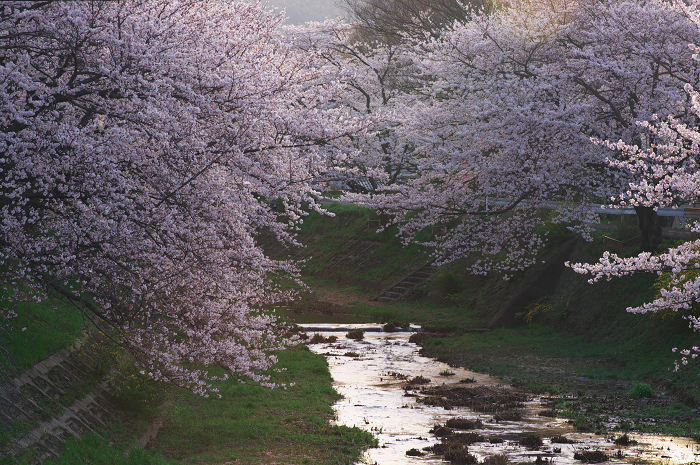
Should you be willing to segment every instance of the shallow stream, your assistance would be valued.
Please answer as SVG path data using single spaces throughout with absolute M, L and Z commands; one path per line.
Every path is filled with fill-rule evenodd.
M 666 465 L 700 463 L 700 445 L 690 439 L 631 433 L 629 437 L 639 444 L 624 447 L 613 444 L 612 438 L 588 433 L 577 433 L 565 419 L 541 416 L 537 414 L 546 409 L 541 398 L 530 396 L 524 403 L 521 421 L 495 421 L 493 412 L 481 413 L 466 407 L 445 408 L 427 405 L 419 400 L 421 388 L 441 386 L 448 388 L 465 387 L 497 392 L 517 392 L 497 379 L 490 376 L 452 367 L 440 362 L 419 355 L 417 345 L 408 341 L 410 332 L 393 333 L 381 332 L 379 325 L 302 325 L 309 334 L 336 335 L 337 342 L 309 345 L 314 352 L 326 355 L 336 390 L 344 397 L 336 405 L 337 423 L 361 428 L 376 434 L 380 448 L 369 449 L 361 463 L 382 465 L 446 463 L 442 457 L 422 450 L 441 441 L 430 432 L 436 423 L 443 425 L 451 418 L 480 419 L 482 427 L 472 430 L 485 438 L 468 446 L 468 451 L 481 461 L 492 455 L 507 454 L 510 463 L 538 462 L 559 465 L 582 464 L 573 458 L 576 452 L 602 451 L 610 457 L 608 463 L 613 464 L 645 462 Z M 532 449 L 520 446 L 520 438 L 533 434 L 543 439 L 543 446 Z M 430 385 L 414 386 L 407 391 L 408 380 L 418 376 L 430 378 Z M 347 330 L 359 327 L 365 331 L 363 340 L 357 341 L 346 337 Z M 552 443 L 551 437 L 564 436 L 574 443 Z M 413 448 L 426 454 L 420 457 L 407 456 L 406 452 Z

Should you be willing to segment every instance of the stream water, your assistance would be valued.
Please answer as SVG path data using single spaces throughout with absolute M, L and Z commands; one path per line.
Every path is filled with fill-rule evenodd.
M 322 325 L 302 325 L 308 334 L 336 335 L 337 342 L 309 345 L 314 352 L 326 355 L 336 390 L 344 397 L 336 405 L 337 423 L 361 428 L 376 434 L 380 447 L 367 451 L 361 463 L 384 465 L 446 463 L 441 456 L 429 453 L 421 457 L 406 456 L 406 452 L 412 449 L 422 450 L 441 441 L 429 431 L 437 424 L 444 424 L 450 418 L 480 419 L 483 426 L 474 431 L 486 439 L 468 446 L 469 452 L 481 461 L 487 457 L 498 454 L 507 454 L 510 463 L 531 463 L 539 459 L 557 465 L 581 464 L 574 457 L 575 452 L 604 451 L 610 458 L 607 463 L 615 464 L 644 462 L 665 465 L 700 463 L 700 445 L 690 439 L 631 433 L 629 438 L 639 443 L 625 447 L 615 445 L 609 437 L 587 433 L 577 433 L 565 419 L 539 416 L 539 412 L 545 409 L 540 398 L 532 397 L 525 402 L 521 421 L 494 421 L 494 413 L 480 413 L 465 407 L 447 408 L 420 403 L 415 396 L 406 396 L 407 379 L 419 376 L 430 378 L 432 386 L 464 386 L 488 390 L 512 390 L 497 379 L 490 376 L 452 367 L 418 354 L 418 346 L 408 341 L 411 333 L 386 333 L 377 325 L 352 325 L 326 324 Z M 519 439 L 530 433 L 542 438 L 543 445 L 534 450 L 519 446 Z M 354 327 L 365 330 L 364 339 L 359 341 L 347 338 L 345 333 Z M 574 443 L 552 443 L 551 438 L 562 435 Z M 422 385 L 407 393 L 419 393 Z M 469 385 L 459 382 L 470 378 Z M 503 439 L 495 444 L 494 438 Z

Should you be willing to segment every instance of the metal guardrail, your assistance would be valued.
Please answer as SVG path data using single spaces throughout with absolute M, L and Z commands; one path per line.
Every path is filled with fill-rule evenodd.
M 665 207 L 657 209 L 657 216 L 674 217 L 680 217 L 696 219 L 700 219 L 700 208 L 694 208 L 690 207 L 678 208 Z M 610 206 L 600 205 L 591 205 L 591 210 L 596 213 L 601 214 L 623 215 L 627 214 L 632 215 L 636 214 L 634 208 L 630 207 L 608 207 Z
M 700 220 L 700 208 L 692 207 L 661 207 L 657 209 L 657 215 L 665 217 L 674 217 L 683 218 L 682 227 L 685 227 L 685 219 Z M 618 215 L 636 215 L 634 207 L 614 207 L 604 204 L 590 204 L 588 206 L 592 212 L 599 214 Z M 496 199 L 484 204 L 493 208 L 497 206 L 504 206 L 509 205 L 512 201 L 505 199 Z M 541 205 L 554 209 L 561 207 L 563 203 L 559 201 L 545 201 Z M 526 205 L 530 203 L 525 199 L 520 203 Z
M 700 220 L 700 208 L 689 207 L 677 208 L 664 207 L 664 208 L 657 208 L 657 216 L 681 218 L 680 228 L 685 228 L 686 224 L 686 220 Z M 624 215 L 632 215 L 636 214 L 634 208 L 630 207 L 625 207 L 613 208 L 600 205 L 592 205 L 592 211 L 599 214 Z

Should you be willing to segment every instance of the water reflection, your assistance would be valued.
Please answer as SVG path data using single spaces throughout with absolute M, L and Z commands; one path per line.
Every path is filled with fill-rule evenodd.
M 336 405 L 338 423 L 362 428 L 377 435 L 380 447 L 367 452 L 362 462 L 383 465 L 428 463 L 446 463 L 440 456 L 429 454 L 419 457 L 409 457 L 405 453 L 413 448 L 420 451 L 440 441 L 429 431 L 437 424 L 444 424 L 448 419 L 457 417 L 481 420 L 484 426 L 476 431 L 485 438 L 501 438 L 502 443 L 480 442 L 469 445 L 469 452 L 481 461 L 489 456 L 506 453 L 511 463 L 533 462 L 538 460 L 549 460 L 558 465 L 581 464 L 573 458 L 575 453 L 590 450 L 603 450 L 611 457 L 609 463 L 634 463 L 647 462 L 668 465 L 700 462 L 700 445 L 689 439 L 633 434 L 629 436 L 639 444 L 626 447 L 617 446 L 607 437 L 586 433 L 576 433 L 566 419 L 538 416 L 543 409 L 541 399 L 534 397 L 526 402 L 521 421 L 495 421 L 492 413 L 479 413 L 463 407 L 446 410 L 441 407 L 425 405 L 405 395 L 406 379 L 421 376 L 429 378 L 432 385 L 457 385 L 462 380 L 470 378 L 475 381 L 468 386 L 500 386 L 500 381 L 490 376 L 448 366 L 418 354 L 418 346 L 408 341 L 410 333 L 365 332 L 365 338 L 360 341 L 351 340 L 337 330 L 359 327 L 366 329 L 377 325 L 314 325 L 316 330 L 330 330 L 321 334 L 338 336 L 337 342 L 311 345 L 312 350 L 326 355 L 336 388 L 343 397 Z M 527 434 L 535 434 L 543 439 L 543 446 L 532 451 L 520 446 L 519 439 Z M 570 444 L 552 443 L 551 438 L 562 435 L 576 443 Z

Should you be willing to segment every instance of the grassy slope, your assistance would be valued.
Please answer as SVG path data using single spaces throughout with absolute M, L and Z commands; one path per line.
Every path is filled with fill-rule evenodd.
M 465 260 L 439 268 L 429 285 L 414 292 L 410 300 L 387 305 L 366 302 L 374 283 L 361 272 L 346 266 L 343 272 L 326 277 L 316 272 L 321 265 L 315 257 L 307 265 L 313 278 L 310 282 L 320 299 L 331 298 L 339 289 L 351 297 L 335 311 L 376 321 L 409 322 L 422 323 L 425 329 L 452 333 L 452 337 L 430 339 L 424 343 L 424 352 L 449 363 L 499 375 L 522 387 L 538 392 L 581 394 L 581 398 L 604 395 L 624 404 L 635 404 L 626 414 L 633 422 L 645 416 L 664 420 L 657 430 L 686 435 L 700 435 L 700 423 L 691 419 L 696 412 L 673 399 L 692 405 L 700 404 L 700 390 L 696 367 L 675 372 L 670 371 L 675 357 L 670 348 L 698 345 L 698 334 L 689 330 L 685 321 L 675 314 L 661 316 L 629 314 L 625 309 L 650 300 L 654 295 L 655 276 L 641 275 L 590 285 L 587 278 L 566 270 L 553 293 L 531 308 L 533 323 L 511 328 L 501 328 L 489 333 L 469 333 L 468 329 L 480 327 L 537 273 L 537 267 L 517 275 L 507 283 L 498 276 L 475 277 L 464 272 Z M 598 232 L 593 243 L 578 246 L 572 254 L 571 261 L 594 261 L 602 252 L 602 234 L 617 237 L 611 232 Z M 658 394 L 653 400 L 631 401 L 627 394 L 634 382 L 650 381 Z M 551 256 L 570 235 L 561 227 L 550 229 L 550 243 L 541 258 Z M 386 254 L 400 262 L 400 244 L 387 238 Z M 320 241 L 307 234 L 308 253 L 316 255 Z M 634 228 L 623 227 L 617 235 L 622 240 L 635 233 Z M 312 217 L 304 226 L 314 231 L 316 226 Z M 336 244 L 335 255 L 342 255 L 344 244 Z M 640 422 L 637 429 L 655 429 Z M 588 429 L 596 429 L 599 425 L 591 423 Z
M 38 303 L 30 302 L 10 303 L 4 298 L 0 297 L 0 305 L 13 308 L 18 316 L 7 321 L 0 320 L 0 343 L 4 350 L 0 350 L 0 373 L 6 372 L 13 373 L 25 370 L 55 352 L 70 345 L 74 340 L 82 334 L 85 328 L 81 314 L 73 307 L 60 301 L 48 300 Z
M 294 253 L 295 257 L 309 260 L 304 267 L 304 275 L 313 276 L 329 282 L 348 284 L 360 284 L 366 292 L 376 293 L 427 262 L 429 258 L 428 253 L 416 244 L 403 247 L 396 237 L 397 227 L 393 226 L 380 233 L 375 232 L 378 224 L 378 216 L 369 210 L 353 206 L 335 203 L 325 207 L 335 216 L 322 216 L 314 212 L 304 219 L 299 231 L 300 241 L 311 246 Z
M 277 353 L 280 365 L 288 370 L 270 373 L 276 383 L 297 383 L 286 389 L 271 389 L 233 382 L 216 382 L 222 396 L 206 398 L 152 382 L 134 373 L 123 375 L 135 381 L 121 385 L 121 391 L 111 391 L 115 405 L 114 420 L 107 429 L 100 432 L 102 439 L 92 433 L 66 442 L 64 455 L 56 462 L 49 461 L 46 465 L 71 465 L 77 463 L 100 465 L 222 464 L 227 463 L 255 464 L 266 463 L 340 465 L 354 463 L 363 449 L 376 444 L 375 438 L 363 430 L 330 424 L 334 415 L 332 404 L 340 398 L 331 386 L 331 377 L 324 357 L 312 353 L 304 346 Z M 131 448 L 138 438 L 156 418 L 165 424 L 146 450 Z M 18 463 L 6 457 L 0 464 Z M 31 462 L 31 453 L 23 458 Z
M 194 464 L 229 463 L 283 463 L 346 464 L 355 461 L 359 450 L 373 443 L 372 436 L 358 429 L 329 425 L 334 414 L 331 406 L 339 397 L 330 385 L 331 379 L 325 359 L 312 353 L 304 346 L 278 353 L 280 365 L 289 369 L 274 375 L 276 382 L 296 383 L 292 388 L 272 390 L 256 386 L 231 383 L 219 383 L 222 399 L 206 399 L 190 394 L 181 395 L 166 414 L 166 426 L 159 436 L 155 449 L 167 457 Z
M 411 267 L 401 264 L 411 252 L 425 254 L 415 245 L 402 249 L 401 244 L 386 233 L 375 236 L 385 241 L 381 261 L 384 265 L 371 274 L 347 265 L 329 268 L 323 250 L 328 247 L 324 232 L 330 232 L 335 238 L 354 234 L 361 239 L 369 235 L 358 227 L 343 229 L 345 225 L 357 225 L 366 220 L 368 212 L 358 208 L 333 205 L 331 211 L 343 211 L 342 221 L 331 232 L 323 228 L 330 220 L 312 216 L 305 222 L 301 237 L 308 245 L 306 254 L 314 257 L 305 266 L 304 273 L 320 299 L 338 289 L 355 297 L 355 303 L 351 297 L 341 311 L 371 319 L 400 322 L 422 322 L 428 330 L 461 333 L 481 326 L 538 272 L 538 267 L 516 274 L 511 281 L 503 281 L 499 275 L 473 276 L 464 271 L 465 259 L 439 268 L 428 286 L 414 291 L 408 301 L 385 305 L 367 302 L 368 291 L 378 279 L 376 273 L 388 274 Z M 672 365 L 673 357 L 670 348 L 676 346 L 697 345 L 698 338 L 678 315 L 637 315 L 626 312 L 626 307 L 638 305 L 653 298 L 656 276 L 641 275 L 590 285 L 585 277 L 566 269 L 553 293 L 531 309 L 533 320 L 551 329 L 552 333 L 572 342 L 566 355 L 590 358 L 593 354 L 620 361 L 615 368 L 618 377 L 644 377 L 657 375 L 669 380 L 665 369 Z M 570 257 L 571 261 L 594 261 L 602 252 L 599 232 L 597 242 L 577 246 Z M 572 236 L 560 226 L 550 228 L 549 243 L 540 255 L 543 260 L 555 254 L 561 244 Z M 349 247 L 339 240 L 331 248 L 335 256 L 346 254 Z M 532 326 L 533 336 L 538 333 L 537 326 Z M 527 333 L 528 325 L 517 330 Z M 584 350 L 582 340 L 591 345 Z M 301 308 L 308 304 L 302 300 Z
M 339 397 L 331 386 L 332 382 L 325 358 L 301 346 L 278 354 L 280 367 L 286 367 L 286 371 L 271 373 L 274 381 L 280 383 L 297 383 L 292 388 L 271 390 L 250 384 L 243 385 L 235 382 L 217 383 L 223 398 L 205 398 L 177 389 L 152 382 L 139 375 L 126 356 L 110 375 L 113 386 L 109 394 L 116 406 L 113 422 L 107 430 L 99 432 L 103 438 L 90 434 L 68 441 L 65 446 L 65 453 L 57 463 L 63 465 L 78 463 L 95 464 L 157 464 L 224 463 L 232 461 L 239 463 L 280 463 L 349 464 L 356 460 L 361 450 L 374 443 L 374 438 L 363 430 L 330 425 L 333 415 L 332 405 Z M 46 301 L 40 304 L 22 304 L 17 307 L 19 316 L 11 322 L 18 329 L 7 333 L 8 341 L 3 343 L 8 350 L 4 367 L 14 373 L 28 367 L 59 349 L 66 347 L 82 334 L 83 325 L 81 315 L 70 307 Z M 163 419 L 165 426 L 147 451 L 135 450 L 125 456 L 125 452 L 157 417 Z M 17 462 L 6 457 L 0 459 L 1 464 Z M 23 458 L 31 462 L 31 450 Z M 91 386 L 98 380 L 84 380 Z M 2 437 L 13 432 L 0 431 Z
M 302 272 L 307 282 L 320 296 L 319 300 L 325 300 L 324 295 L 340 289 L 342 293 L 355 295 L 358 301 L 364 301 L 430 260 L 429 251 L 415 243 L 405 246 L 395 236 L 397 229 L 396 225 L 378 234 L 368 225 L 370 221 L 376 221 L 377 216 L 367 209 L 335 203 L 326 207 L 335 217 L 325 217 L 312 213 L 305 220 L 299 233 L 300 241 L 307 245 L 305 249 L 295 252 L 294 257 L 306 260 Z M 491 317 L 495 309 L 505 304 L 531 277 L 539 272 L 539 266 L 519 273 L 509 281 L 504 281 L 500 275 L 474 276 L 465 271 L 465 266 L 471 259 L 467 258 L 439 268 L 429 285 L 413 291 L 410 300 L 430 307 L 434 311 L 443 307 L 475 310 L 482 321 Z M 562 225 L 549 228 L 548 235 L 550 240 L 538 257 L 544 261 L 556 253 L 558 244 L 574 236 Z M 431 234 L 427 231 L 418 236 L 418 240 L 428 240 Z M 314 298 L 304 302 L 304 306 L 314 306 Z M 474 323 L 474 315 L 470 315 L 465 324 Z M 365 308 L 357 311 L 369 314 L 374 312 Z
M 119 403 L 123 408 L 118 414 L 122 421 L 112 424 L 102 440 L 91 435 L 70 441 L 62 458 L 54 465 L 70 465 L 75 463 L 104 464 L 171 464 L 215 464 L 232 463 L 251 464 L 268 463 L 341 465 L 355 462 L 362 449 L 375 444 L 374 437 L 360 429 L 331 425 L 333 414 L 332 405 L 339 397 L 332 388 L 330 375 L 324 357 L 312 353 L 303 346 L 276 354 L 286 371 L 273 374 L 273 381 L 281 383 L 297 382 L 294 387 L 270 389 L 248 384 L 225 382 L 216 383 L 222 397 L 203 397 L 179 390 L 166 390 L 154 404 L 151 396 L 141 396 L 133 392 L 126 403 Z M 147 451 L 134 449 L 125 456 L 124 450 L 136 441 L 139 431 L 145 428 L 144 421 L 160 417 L 164 425 Z

